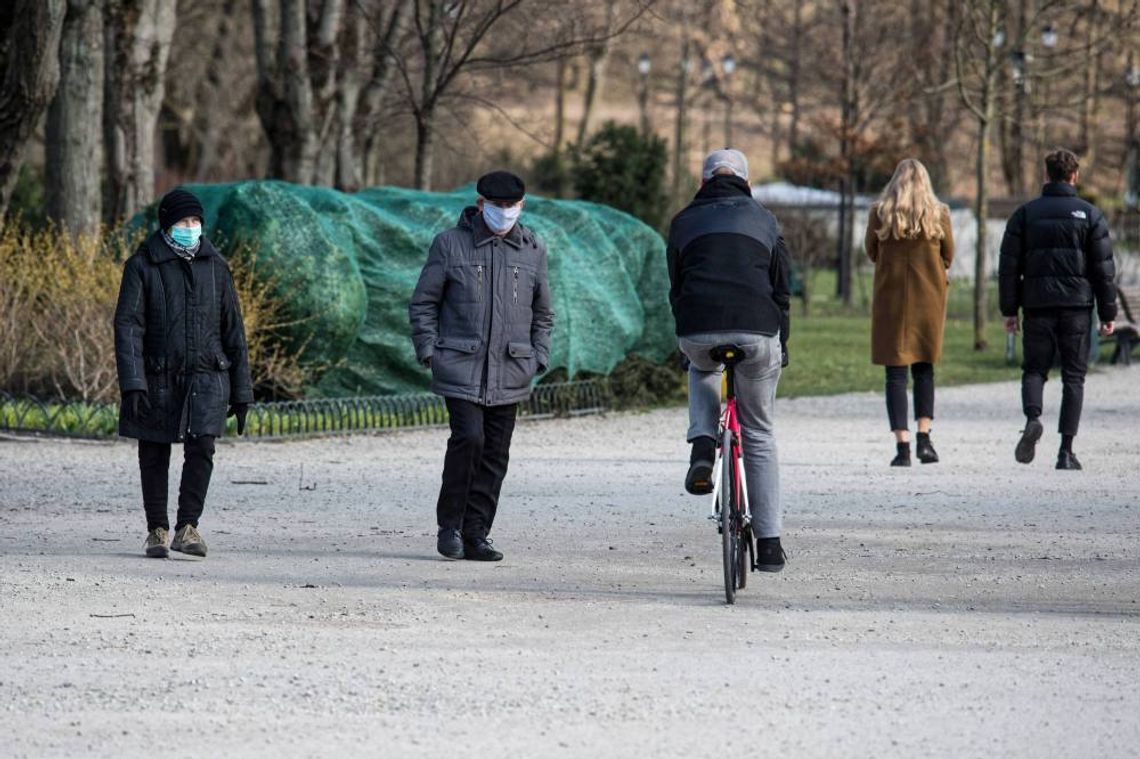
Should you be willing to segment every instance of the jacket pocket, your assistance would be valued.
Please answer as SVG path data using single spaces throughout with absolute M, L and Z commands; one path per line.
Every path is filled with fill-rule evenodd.
M 536 372 L 537 364 L 533 346 L 528 342 L 510 342 L 508 346 L 508 358 L 503 367 L 503 387 L 515 389 L 528 387 Z
M 224 371 L 228 370 L 232 366 L 232 362 L 223 353 L 219 353 L 215 356 L 217 369 Z
M 432 359 L 432 370 L 433 380 L 441 384 L 468 388 L 474 384 L 475 369 L 479 363 L 479 352 L 480 341 L 476 338 L 438 337 L 435 342 L 435 349 Z

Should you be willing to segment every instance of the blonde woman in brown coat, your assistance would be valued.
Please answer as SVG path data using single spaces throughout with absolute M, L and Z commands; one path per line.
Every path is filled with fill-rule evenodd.
M 890 466 L 911 466 L 906 394 L 908 370 L 913 379 L 914 411 L 917 424 L 916 455 L 923 464 L 939 461 L 929 437 L 934 408 L 934 367 L 941 357 L 948 291 L 948 272 L 954 252 L 949 209 L 935 197 L 926 168 L 917 159 L 902 160 L 878 202 L 871 207 L 865 239 L 866 252 L 875 267 L 872 313 L 872 362 L 886 367 L 886 403 L 890 425 L 896 439 L 896 455 Z

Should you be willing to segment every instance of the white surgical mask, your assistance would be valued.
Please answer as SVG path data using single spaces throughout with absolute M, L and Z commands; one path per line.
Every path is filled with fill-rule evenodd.
M 506 233 L 515 225 L 519 218 L 522 210 L 521 204 L 517 204 L 504 208 L 484 201 L 482 212 L 484 220 L 488 227 L 494 232 L 498 234 Z

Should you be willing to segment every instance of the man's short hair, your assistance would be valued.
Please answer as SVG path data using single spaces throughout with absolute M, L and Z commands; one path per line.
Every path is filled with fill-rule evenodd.
M 1079 160 L 1076 154 L 1066 149 L 1058 149 L 1046 156 L 1045 165 L 1049 179 L 1054 182 L 1065 182 L 1071 179 L 1079 169 Z

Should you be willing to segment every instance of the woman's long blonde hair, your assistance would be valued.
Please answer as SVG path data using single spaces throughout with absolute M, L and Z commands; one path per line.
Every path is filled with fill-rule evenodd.
M 937 198 L 933 191 L 928 172 L 924 165 L 916 159 L 909 158 L 900 161 L 891 179 L 881 195 L 877 208 L 877 213 L 880 223 L 876 233 L 880 240 L 895 239 L 942 239 L 945 233 L 942 224 L 942 215 L 946 207 Z

